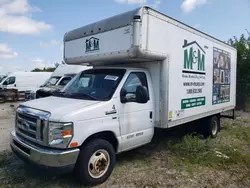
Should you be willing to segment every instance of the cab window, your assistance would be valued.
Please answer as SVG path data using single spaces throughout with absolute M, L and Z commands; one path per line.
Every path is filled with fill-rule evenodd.
M 4 81 L 3 85 L 10 85 L 15 83 L 16 78 L 14 77 L 10 77 L 8 78 Z
M 133 72 L 132 74 L 131 72 L 127 79 L 122 89 L 126 92 L 125 96 L 127 100 L 128 101 L 132 102 L 134 101 L 135 103 L 136 95 L 136 91 L 138 86 L 142 86 L 146 88 L 148 93 L 148 87 L 146 75 L 144 72 Z
M 148 89 L 147 81 L 145 73 L 141 72 L 137 72 L 135 73 L 131 73 L 128 77 L 124 85 L 124 89 L 129 93 L 131 93 L 135 94 L 137 86 L 142 85 L 140 86 L 144 86 Z

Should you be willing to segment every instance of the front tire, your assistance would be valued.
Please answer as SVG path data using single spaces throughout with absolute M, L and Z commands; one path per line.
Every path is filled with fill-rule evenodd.
M 101 184 L 107 180 L 111 174 L 115 165 L 116 159 L 116 157 L 115 152 L 113 147 L 108 141 L 101 139 L 94 139 L 96 140 L 92 140 L 87 143 L 81 148 L 77 163 L 76 162 L 75 170 L 78 180 L 84 185 L 88 186 L 92 186 L 96 185 Z

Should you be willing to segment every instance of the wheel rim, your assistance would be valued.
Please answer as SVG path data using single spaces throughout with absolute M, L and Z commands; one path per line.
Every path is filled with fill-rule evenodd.
M 217 134 L 218 126 L 217 121 L 214 120 L 212 124 L 212 134 L 213 136 Z
M 91 177 L 96 179 L 102 177 L 107 171 L 109 167 L 110 163 L 110 157 L 109 153 L 105 150 L 101 149 L 101 150 L 96 151 L 91 157 L 88 164 L 88 171 Z

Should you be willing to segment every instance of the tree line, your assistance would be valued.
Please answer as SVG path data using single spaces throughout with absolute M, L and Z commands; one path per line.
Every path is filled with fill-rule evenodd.
M 46 67 L 42 68 L 44 69 L 36 68 L 30 71 L 33 72 L 54 72 L 56 68 L 60 65 L 59 63 L 56 63 L 55 62 L 54 67 Z M 63 61 L 60 63 L 63 64 L 65 64 L 65 62 Z
M 247 38 L 243 33 L 239 38 L 235 37 L 229 39 L 228 44 L 236 48 L 237 50 L 237 83 L 249 83 L 250 85 L 250 34 Z
M 55 67 L 46 67 L 48 68 L 44 68 L 42 69 L 36 68 L 30 71 L 33 72 L 55 72 L 53 71 L 57 68 Z
M 250 113 L 250 33 L 248 37 L 242 34 L 239 38 L 235 37 L 231 38 L 228 42 L 229 45 L 231 45 L 237 49 L 237 76 L 236 95 L 236 108 L 242 110 L 249 111 Z

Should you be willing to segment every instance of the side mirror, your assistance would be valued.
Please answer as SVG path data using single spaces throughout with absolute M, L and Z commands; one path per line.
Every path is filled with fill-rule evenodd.
M 138 87 L 137 85 L 136 92 L 136 102 L 141 103 L 147 103 L 149 99 L 148 91 L 146 87 L 139 85 Z
M 123 87 L 120 92 L 120 97 L 121 103 L 126 103 L 127 102 L 126 95 L 127 92 L 126 91 Z

